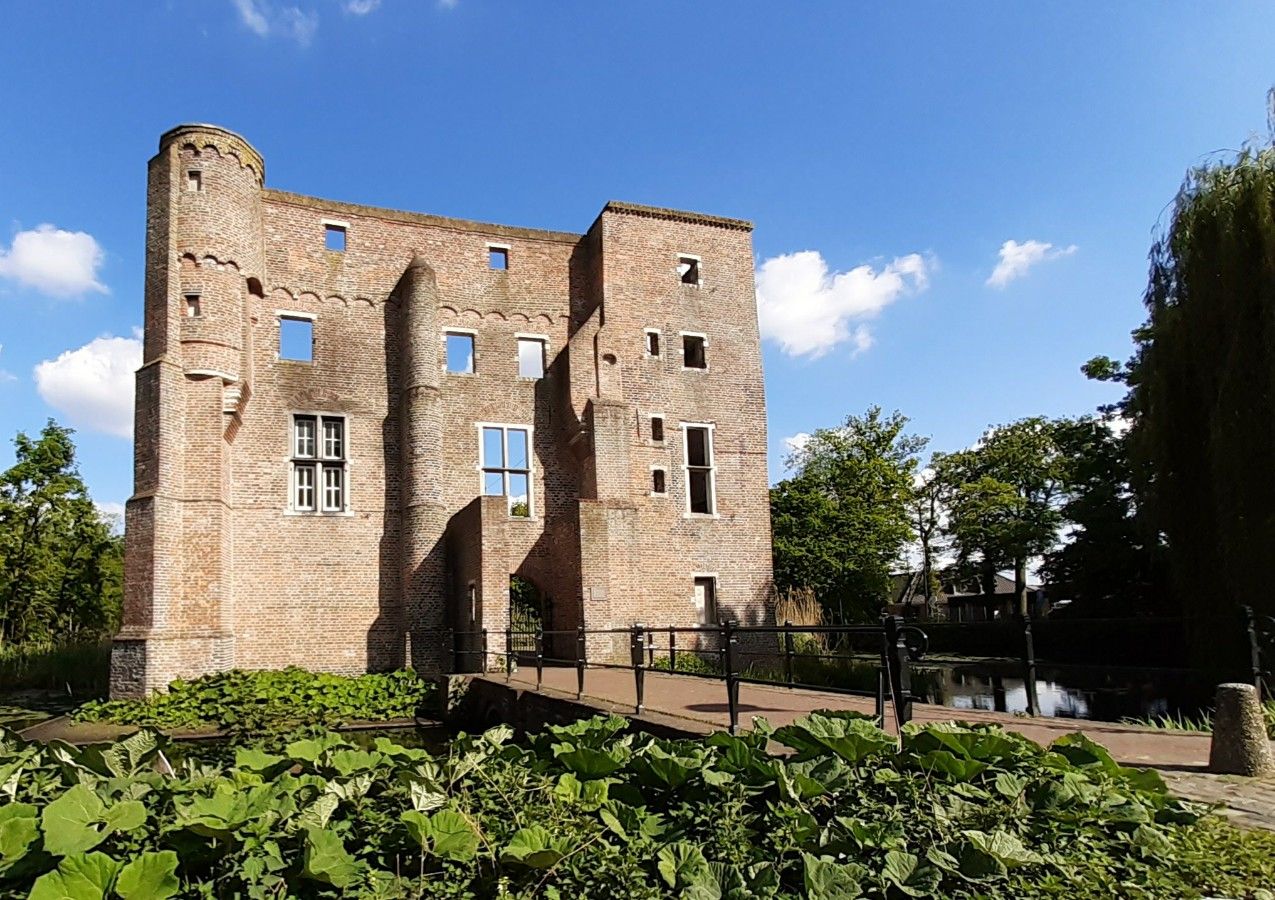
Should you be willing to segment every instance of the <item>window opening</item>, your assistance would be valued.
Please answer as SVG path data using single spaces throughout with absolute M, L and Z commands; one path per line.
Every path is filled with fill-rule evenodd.
M 504 271 L 508 270 L 509 256 L 509 248 L 494 246 L 488 246 L 489 262 L 489 268 L 493 270 Z
M 663 495 L 667 493 L 666 482 L 666 471 L 661 468 L 656 468 L 652 470 L 652 482 L 651 493 L 658 495 Z
M 517 338 L 519 377 L 541 379 L 545 370 L 545 364 L 546 348 L 544 340 L 533 338 Z
M 187 190 L 193 192 L 202 192 L 202 172 L 198 170 L 190 170 L 187 174 Z
M 701 426 L 688 426 L 685 431 L 685 445 L 689 512 L 696 514 L 713 514 L 715 510 L 714 466 L 711 429 Z
M 202 315 L 200 294 L 185 294 L 185 315 L 190 318 L 197 318 Z
M 656 357 L 660 356 L 660 332 L 649 329 L 646 333 L 646 351 L 649 356 Z
M 652 416 L 650 420 L 650 429 L 652 442 L 664 442 L 664 420 L 662 416 Z
M 280 316 L 280 333 L 279 358 L 283 360 L 313 362 L 313 321 L 305 318 Z
M 292 456 L 291 462 L 293 491 L 292 508 L 299 512 L 343 512 L 346 508 L 346 463 L 345 418 L 340 416 L 299 414 L 293 416 Z
M 446 371 L 452 373 L 473 374 L 475 370 L 475 338 L 472 334 L 453 332 L 446 332 Z
M 528 429 L 514 426 L 485 426 L 481 426 L 481 467 L 483 475 L 483 494 L 487 496 L 503 496 L 507 498 L 509 514 L 514 517 L 527 518 L 531 516 L 531 475 Z
M 708 625 L 717 624 L 716 581 L 715 577 L 694 577 L 693 605 L 700 624 Z
M 325 224 L 325 246 L 327 250 L 337 252 L 344 252 L 346 248 L 346 227 L 334 224 Z
M 683 284 L 696 285 L 700 284 L 700 264 L 697 258 L 689 256 L 679 256 L 678 268 L 679 278 Z
M 683 367 L 688 368 L 707 369 L 706 352 L 706 340 L 703 336 L 689 335 L 683 335 Z

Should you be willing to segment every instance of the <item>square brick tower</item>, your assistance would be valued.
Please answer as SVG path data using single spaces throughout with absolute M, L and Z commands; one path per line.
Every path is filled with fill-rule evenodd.
M 489 651 L 502 653 L 507 624 L 534 621 L 551 630 L 771 620 L 771 564 L 765 410 L 749 222 L 611 201 L 584 235 L 485 224 L 323 200 L 265 188 L 263 158 L 241 136 L 212 125 L 186 125 L 165 133 L 149 166 L 143 364 L 136 377 L 135 492 L 127 505 L 125 618 L 112 655 L 112 696 L 138 696 L 164 687 L 170 680 L 234 668 L 303 667 L 352 673 L 411 665 L 422 671 L 479 669 L 477 631 L 487 629 Z M 626 650 L 601 636 L 589 640 L 590 659 Z M 575 639 L 552 641 L 553 656 L 574 656 Z

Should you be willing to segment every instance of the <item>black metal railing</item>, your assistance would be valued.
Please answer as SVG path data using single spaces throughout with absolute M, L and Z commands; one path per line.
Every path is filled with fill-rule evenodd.
M 635 713 L 640 714 L 646 709 L 647 672 L 658 671 L 724 682 L 730 733 L 738 731 L 740 685 L 745 684 L 815 690 L 828 693 L 874 698 L 876 720 L 884 727 L 887 701 L 899 728 L 912 719 L 911 663 L 923 659 L 928 641 L 923 630 L 896 616 L 884 616 L 879 625 L 800 626 L 788 622 L 773 626 L 748 626 L 729 621 L 697 626 L 652 626 L 641 623 L 622 628 L 594 629 L 519 629 L 510 624 L 503 630 L 504 650 L 491 650 L 488 630 L 446 630 L 458 672 L 468 670 L 475 656 L 478 672 L 503 671 L 507 681 L 512 679 L 518 659 L 534 654 L 536 691 L 543 689 L 545 665 L 575 668 L 577 699 L 584 695 L 588 669 L 629 670 L 634 678 Z M 871 648 L 854 658 L 873 661 L 876 667 L 876 689 L 869 690 L 800 681 L 796 667 L 799 661 L 831 659 L 845 662 L 852 657 L 844 651 L 833 653 L 796 651 L 796 638 L 803 636 L 831 638 L 844 647 L 857 642 Z M 588 658 L 589 637 L 611 637 L 612 647 L 606 659 Z M 622 636 L 628 645 L 627 662 L 617 662 L 615 640 Z M 696 668 L 678 667 L 679 656 L 691 655 L 701 662 Z M 553 655 L 567 646 L 573 647 L 571 655 Z

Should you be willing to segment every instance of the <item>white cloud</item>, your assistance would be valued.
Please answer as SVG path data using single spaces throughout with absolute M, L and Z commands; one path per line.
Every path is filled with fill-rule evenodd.
M 75 296 L 89 292 L 108 293 L 108 289 L 97 280 L 98 269 L 104 260 L 104 252 L 95 239 L 85 232 L 71 232 L 59 229 L 51 224 L 42 224 L 31 230 L 17 232 L 8 251 L 0 248 L 0 275 L 49 295 L 62 297 Z
M 39 394 L 50 406 L 65 414 L 71 424 L 121 437 L 131 437 L 133 428 L 134 374 L 142 361 L 142 341 L 136 333 L 133 338 L 102 336 L 77 349 L 65 351 L 55 359 L 43 361 L 36 365 L 33 372 Z
M 804 432 L 799 432 L 791 436 L 784 438 L 784 443 L 789 452 L 798 452 L 806 446 L 812 436 L 808 433 Z
M 124 528 L 125 504 L 120 502 L 106 501 L 108 502 L 95 502 L 95 506 L 101 518 L 110 524 L 111 533 L 116 535 L 123 534 Z
M 1012 281 L 1026 275 L 1028 270 L 1040 263 L 1074 254 L 1079 249 L 1075 244 L 1057 248 L 1051 243 L 1030 240 L 1020 243 L 1011 239 L 1004 242 L 999 251 L 999 261 L 991 276 L 987 279 L 986 284 L 996 288 L 1003 288 Z
M 453 9 L 457 7 L 459 0 L 438 0 L 438 7 L 445 9 Z
M 318 28 L 318 13 L 313 11 L 305 11 L 296 6 L 279 7 L 267 0 L 231 0 L 243 25 L 255 34 L 264 38 L 274 34 L 293 40 L 302 46 L 308 46 Z M 364 11 L 370 12 L 380 0 L 350 0 L 346 7 L 371 5 Z
M 929 274 L 935 267 L 934 261 L 915 253 L 894 259 L 878 271 L 865 264 L 846 272 L 831 272 L 819 251 L 803 251 L 769 258 L 760 265 L 756 278 L 759 321 L 763 336 L 775 341 L 790 356 L 820 357 L 841 343 L 851 342 L 856 356 L 873 345 L 872 331 L 864 324 L 852 328 L 852 321 L 872 318 L 903 295 L 927 288 Z
M 345 0 L 344 8 L 348 13 L 359 16 L 366 15 L 376 10 L 381 5 L 381 0 Z

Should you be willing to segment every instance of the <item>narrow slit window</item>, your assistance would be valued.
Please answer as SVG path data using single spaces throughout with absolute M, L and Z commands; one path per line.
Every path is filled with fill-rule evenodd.
M 681 283 L 689 285 L 699 285 L 700 281 L 700 263 L 697 258 L 690 256 L 680 256 L 678 264 L 678 272 Z
M 284 360 L 306 362 L 313 362 L 313 321 L 309 319 L 284 316 L 280 316 L 280 327 L 279 359 Z
M 185 315 L 189 318 L 199 318 L 202 314 L 201 299 L 199 294 L 185 294 Z
M 544 376 L 546 350 L 545 341 L 537 338 L 517 338 L 519 377 L 538 379 Z
M 652 442 L 662 443 L 664 440 L 664 418 L 661 416 L 652 416 L 650 420 L 650 434 Z
M 655 495 L 665 495 L 667 492 L 666 479 L 666 471 L 661 468 L 656 468 L 652 470 L 652 478 L 651 493 Z
M 693 514 L 713 515 L 715 511 L 715 468 L 714 464 L 711 429 L 705 426 L 688 426 L 685 430 L 685 450 L 688 511 Z
M 693 596 L 693 605 L 700 624 L 710 625 L 717 624 L 717 612 L 716 581 L 715 577 L 695 577 L 694 581 Z
M 706 350 L 706 340 L 703 336 L 691 335 L 683 335 L 683 368 L 707 369 Z
M 325 224 L 325 246 L 327 250 L 337 252 L 344 252 L 346 248 L 346 227 L 334 224 Z
M 446 371 L 450 373 L 465 374 L 473 374 L 475 370 L 475 336 L 467 333 L 453 332 L 446 332 L 445 339 Z
M 648 330 L 646 333 L 646 352 L 648 356 L 655 357 L 659 357 L 661 352 L 660 339 L 660 331 Z
M 509 248 L 497 246 L 488 246 L 488 252 L 489 268 L 493 270 L 502 271 L 508 270 L 509 260 Z
M 200 192 L 203 190 L 202 177 L 202 172 L 199 170 L 191 170 L 187 172 L 187 190 L 191 192 Z

